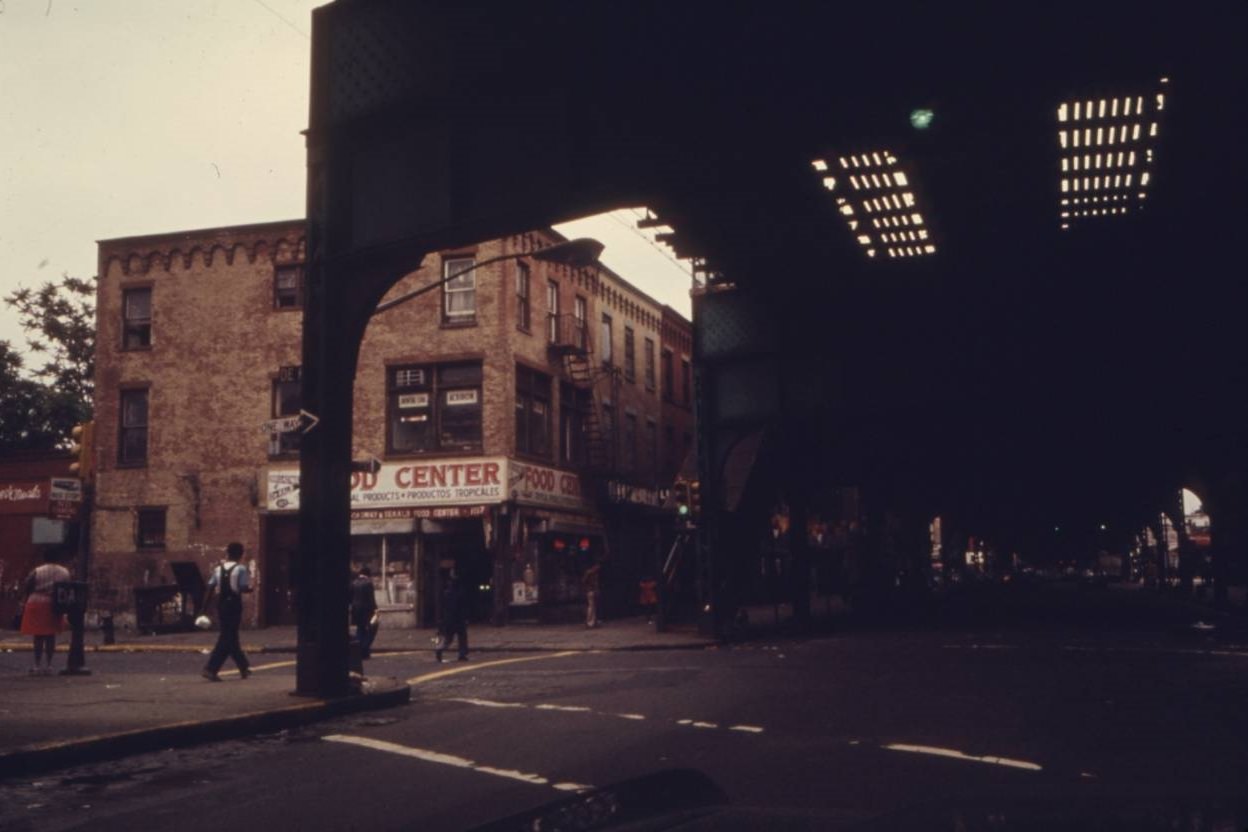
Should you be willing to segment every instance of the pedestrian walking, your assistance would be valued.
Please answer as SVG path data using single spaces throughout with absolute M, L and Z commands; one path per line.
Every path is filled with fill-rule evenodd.
M 251 591 L 249 572 L 241 562 L 244 549 L 242 543 L 232 542 L 226 548 L 226 559 L 214 569 L 209 579 L 204 604 L 206 609 L 215 591 L 218 597 L 219 636 L 201 675 L 209 681 L 221 681 L 218 672 L 228 656 L 232 658 L 237 666 L 242 680 L 250 676 L 250 663 L 239 642 L 239 629 L 241 625 L 243 608 L 242 594 Z
M 442 598 L 442 616 L 437 644 L 435 648 L 435 658 L 439 663 L 443 661 L 443 653 L 450 645 L 452 637 L 456 639 L 458 650 L 458 659 L 465 662 L 468 658 L 468 644 L 465 600 L 462 585 L 456 572 L 452 569 L 443 587 Z
M 582 581 L 586 599 L 586 628 L 595 628 L 599 626 L 598 611 L 598 605 L 600 586 L 601 564 L 596 561 L 584 574 Z
M 361 658 L 365 659 L 370 658 L 372 644 L 377 634 L 378 616 L 378 606 L 376 601 L 374 585 L 369 567 L 363 566 L 359 571 L 351 586 L 351 618 L 356 630 L 356 638 L 360 645 Z
M 21 634 L 33 636 L 34 664 L 29 671 L 31 675 L 52 675 L 52 659 L 56 649 L 56 637 L 64 628 L 64 616 L 53 609 L 53 587 L 56 582 L 71 580 L 69 570 L 55 561 L 60 554 L 57 550 L 49 548 L 43 552 L 44 563 L 32 570 L 25 583 L 25 598 L 21 623 Z

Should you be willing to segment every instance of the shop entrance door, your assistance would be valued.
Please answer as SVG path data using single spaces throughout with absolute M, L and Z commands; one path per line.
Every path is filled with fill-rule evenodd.
M 298 518 L 294 516 L 269 516 L 264 519 L 263 626 L 293 625 L 297 623 L 296 598 L 296 577 L 298 542 Z
M 488 620 L 491 615 L 493 602 L 492 587 L 493 576 L 491 560 L 482 543 L 481 533 L 478 529 L 469 533 L 431 535 L 425 538 L 422 569 L 434 580 L 423 582 L 421 604 L 423 610 L 434 613 L 434 618 L 440 615 L 440 597 L 452 564 L 457 570 L 464 594 L 467 616 L 470 621 Z M 429 625 L 434 623 L 426 614 L 423 618 Z

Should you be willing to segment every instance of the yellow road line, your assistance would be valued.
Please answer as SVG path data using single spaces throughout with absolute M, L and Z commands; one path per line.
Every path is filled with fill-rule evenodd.
M 258 665 L 252 665 L 249 669 L 253 672 L 265 670 L 296 666 L 296 660 L 287 660 L 289 661 L 275 662 Z M 227 676 L 238 675 L 239 670 L 236 669 L 222 672 L 218 675 Z
M 415 685 L 457 674 L 485 668 L 515 663 L 549 659 L 583 654 L 585 651 L 572 650 L 561 652 L 475 663 L 467 663 L 451 668 L 417 676 L 408 679 L 406 684 Z

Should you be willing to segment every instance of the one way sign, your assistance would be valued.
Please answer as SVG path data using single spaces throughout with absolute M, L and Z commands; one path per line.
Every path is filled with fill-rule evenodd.
M 262 433 L 273 434 L 298 432 L 309 433 L 319 422 L 319 416 L 302 409 L 298 415 L 275 418 L 262 423 Z

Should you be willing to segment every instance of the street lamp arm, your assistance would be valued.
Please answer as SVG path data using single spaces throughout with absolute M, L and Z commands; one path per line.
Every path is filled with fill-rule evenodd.
M 459 277 L 482 267 L 507 260 L 516 260 L 526 257 L 548 262 L 561 263 L 575 268 L 588 266 L 596 262 L 603 249 L 602 244 L 589 238 L 579 238 L 561 242 L 548 247 L 527 252 L 522 252 L 499 255 L 473 264 L 442 279 L 388 301 L 378 304 L 372 314 L 380 313 L 444 285 Z
M 388 301 L 378 304 L 374 310 L 373 314 L 380 313 L 428 292 L 438 288 L 455 279 L 482 267 L 506 260 L 514 260 L 526 255 L 518 253 L 513 253 L 493 257 L 483 261 L 475 262 L 470 266 L 432 283 Z

